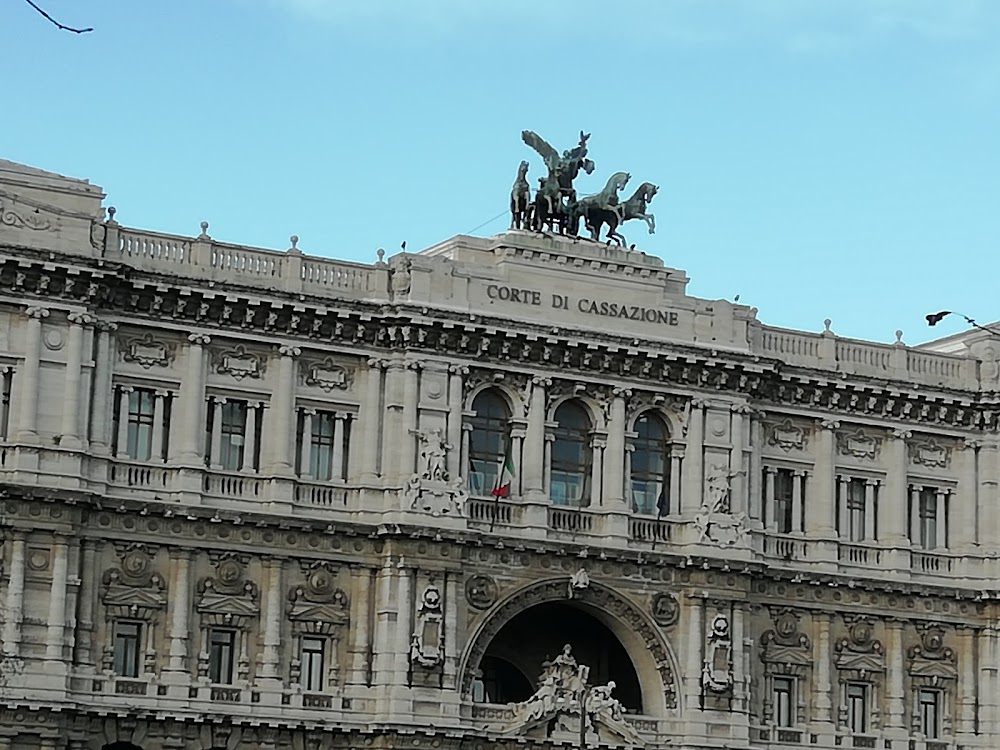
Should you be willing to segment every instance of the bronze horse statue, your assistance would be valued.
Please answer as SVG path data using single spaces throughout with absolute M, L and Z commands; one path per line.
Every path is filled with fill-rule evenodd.
M 546 228 L 566 233 L 571 227 L 572 208 L 576 201 L 576 192 L 573 186 L 573 181 L 582 169 L 588 174 L 592 173 L 595 167 L 594 162 L 587 158 L 587 142 L 590 136 L 581 131 L 579 143 L 574 149 L 563 152 L 562 156 L 548 143 L 533 131 L 522 131 L 522 139 L 543 158 L 548 169 L 548 175 L 541 180 L 534 204 L 533 228 L 540 232 Z
M 526 229 L 530 227 L 532 215 L 532 204 L 529 184 L 526 176 L 530 164 L 526 161 L 522 161 L 519 166 L 517 177 L 513 185 L 510 202 L 511 218 L 511 229 Z
M 624 222 L 631 219 L 641 219 L 646 221 L 650 234 L 655 233 L 655 217 L 647 212 L 647 206 L 657 194 L 658 187 L 647 181 L 639 186 L 631 198 L 622 203 L 607 205 L 591 205 L 588 209 L 581 212 L 586 226 L 591 232 L 592 239 L 599 240 L 600 231 L 605 223 L 608 228 L 607 235 L 609 242 L 613 240 L 618 245 L 624 247 L 626 243 L 625 237 L 616 230 Z

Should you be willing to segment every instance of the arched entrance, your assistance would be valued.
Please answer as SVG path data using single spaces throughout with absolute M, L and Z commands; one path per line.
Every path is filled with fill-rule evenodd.
M 615 695 L 630 710 L 652 715 L 680 708 L 675 659 L 665 639 L 646 611 L 605 585 L 595 582 L 569 596 L 569 578 L 561 577 L 536 582 L 513 593 L 493 606 L 472 632 L 461 663 L 463 695 L 491 702 L 517 702 L 534 692 L 546 658 L 555 658 L 568 643 L 577 661 L 590 667 L 589 685 L 616 683 Z M 477 691 L 472 690 L 474 678 L 477 682 Z
M 615 697 L 632 713 L 642 713 L 642 696 L 637 673 L 625 648 L 611 630 L 583 608 L 562 602 L 544 602 L 521 612 L 506 623 L 491 641 L 480 663 L 486 703 L 515 703 L 525 701 L 535 692 L 542 665 L 558 656 L 566 644 L 571 645 L 574 659 L 590 668 L 588 681 L 590 685 L 600 685 L 615 681 Z
M 102 748 L 102 750 L 144 750 L 140 747 L 128 742 L 117 741 L 109 744 L 105 744 Z

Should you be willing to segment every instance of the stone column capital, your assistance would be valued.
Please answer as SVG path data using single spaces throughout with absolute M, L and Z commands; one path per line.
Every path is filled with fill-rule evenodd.
M 469 373 L 469 367 L 462 365 L 449 365 L 448 370 L 450 374 L 460 376 L 467 376 Z
M 72 323 L 84 327 L 92 325 L 96 323 L 96 317 L 87 312 L 82 311 L 70 312 L 67 319 Z
M 191 345 L 196 346 L 208 346 L 211 342 L 211 337 L 206 334 L 196 333 L 191 333 L 187 338 Z
M 108 321 L 98 320 L 95 323 L 97 330 L 103 333 L 114 333 L 119 327 L 117 323 Z
M 278 350 L 279 356 L 294 358 L 300 356 L 301 352 L 301 348 L 294 345 L 282 344 L 284 345 L 279 345 Z
M 912 431 L 904 429 L 898 428 L 892 430 L 891 435 L 894 439 L 904 441 L 909 440 L 912 436 Z
M 838 420 L 828 419 L 823 419 L 819 423 L 820 430 L 824 430 L 833 431 L 840 428 L 840 423 Z

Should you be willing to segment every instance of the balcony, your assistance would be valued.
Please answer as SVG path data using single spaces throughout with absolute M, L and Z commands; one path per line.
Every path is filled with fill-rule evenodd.
M 481 530 L 491 530 L 500 527 L 520 526 L 522 521 L 522 507 L 519 503 L 507 499 L 474 497 L 469 499 L 467 508 L 469 526 Z
M 882 566 L 884 548 L 857 543 L 841 542 L 838 546 L 838 561 L 845 566 L 854 566 L 867 568 Z

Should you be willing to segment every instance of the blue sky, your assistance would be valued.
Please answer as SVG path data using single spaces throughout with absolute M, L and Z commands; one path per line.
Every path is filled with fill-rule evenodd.
M 373 262 L 376 248 L 416 250 L 459 233 L 495 234 L 507 227 L 506 204 L 519 160 L 529 158 L 533 185 L 543 164 L 520 140 L 521 129 L 533 129 L 563 150 L 586 128 L 597 171 L 576 185 L 582 194 L 598 191 L 615 170 L 657 183 L 657 233 L 649 237 L 641 223 L 626 225 L 629 241 L 690 274 L 692 294 L 750 303 L 768 324 L 819 331 L 828 316 L 839 335 L 890 341 L 899 327 L 910 344 L 930 338 L 923 314 L 951 307 L 984 321 L 1000 318 L 994 289 L 1000 248 L 1000 5 L 996 0 L 207 0 L 37 0 L 63 23 L 95 27 L 82 37 L 58 31 L 20 0 L 7 0 L 0 9 L 0 56 L 5 78 L 0 123 L 0 156 L 94 181 L 105 188 L 122 224 L 194 236 L 204 218 L 216 239 L 282 249 L 294 232 L 307 253 Z M 963 327 L 954 317 L 935 329 L 946 335 Z

